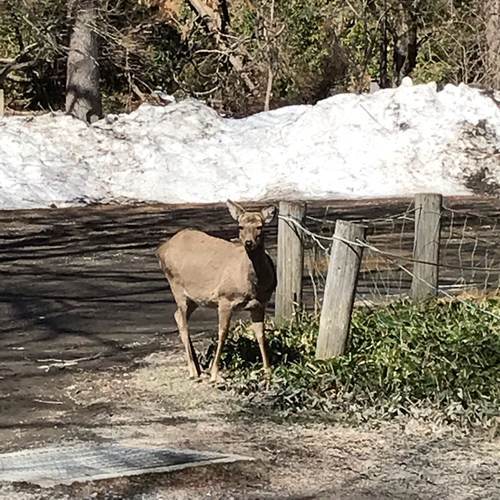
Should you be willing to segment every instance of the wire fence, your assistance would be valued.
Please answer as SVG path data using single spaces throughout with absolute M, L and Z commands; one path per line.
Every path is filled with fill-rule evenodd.
M 438 294 L 448 296 L 466 292 L 472 294 L 500 293 L 500 213 L 490 209 L 483 213 L 479 210 L 458 210 L 444 205 L 440 215 L 441 227 Z M 409 294 L 413 278 L 415 225 L 415 206 L 410 202 L 405 210 L 391 216 L 379 218 L 364 217 L 350 220 L 363 225 L 368 229 L 358 281 L 356 295 L 357 301 L 381 302 Z M 304 245 L 304 285 L 306 304 L 319 310 L 327 276 L 330 248 L 334 237 L 335 225 L 338 217 L 327 208 L 322 216 L 306 216 L 302 224 L 296 227 L 302 233 Z
M 445 206 L 441 235 L 442 255 L 440 261 L 441 288 L 451 291 L 474 290 L 486 292 L 500 289 L 500 217 L 490 217 L 477 213 L 455 210 Z

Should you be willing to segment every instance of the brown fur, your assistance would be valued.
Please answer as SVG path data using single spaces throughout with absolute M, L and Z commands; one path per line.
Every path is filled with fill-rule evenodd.
M 191 314 L 199 305 L 218 309 L 219 321 L 219 334 L 217 350 L 211 372 L 211 380 L 217 380 L 222 348 L 229 328 L 232 313 L 236 310 L 249 310 L 252 318 L 252 325 L 258 341 L 266 371 L 270 369 L 264 340 L 264 315 L 266 306 L 276 287 L 276 278 L 274 266 L 264 247 L 264 224 L 274 217 L 274 206 L 259 212 L 247 212 L 237 204 L 228 201 L 228 207 L 232 216 L 239 223 L 239 242 L 231 242 L 210 236 L 203 232 L 191 229 L 182 230 L 165 243 L 160 246 L 157 253 L 161 267 L 170 285 L 177 307 L 175 317 L 186 352 L 189 372 L 191 376 L 196 377 L 200 375 L 198 360 L 189 336 L 188 321 Z

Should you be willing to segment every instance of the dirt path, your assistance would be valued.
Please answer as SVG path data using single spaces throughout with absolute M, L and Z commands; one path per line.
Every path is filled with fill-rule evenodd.
M 255 463 L 211 468 L 155 477 L 126 479 L 43 492 L 30 487 L 2 485 L 0 493 L 5 498 L 165 498 L 231 498 L 436 498 L 500 498 L 498 442 L 485 439 L 454 438 L 441 428 L 387 425 L 377 430 L 360 430 L 316 424 L 278 423 L 243 416 L 237 400 L 205 385 L 186 382 L 172 318 L 174 306 L 153 254 L 156 244 L 182 227 L 195 226 L 227 238 L 234 236 L 234 226 L 223 207 L 204 208 L 116 207 L 32 211 L 0 212 L 0 384 L 0 451 L 76 439 L 133 439 L 203 449 L 247 454 L 257 459 Z M 378 218 L 405 211 L 409 200 L 329 203 L 329 218 Z M 192 324 L 199 344 L 214 327 L 213 312 L 196 311 Z M 454 200 L 454 207 L 498 215 L 499 205 L 493 200 Z M 323 216 L 327 206 L 311 205 L 310 215 Z M 276 237 L 274 225 L 269 236 L 271 251 Z
M 256 459 L 252 462 L 188 470 L 176 473 L 117 479 L 42 490 L 28 485 L 0 485 L 0 498 L 39 499 L 79 498 L 126 499 L 259 499 L 263 498 L 418 499 L 492 499 L 500 496 L 500 442 L 487 437 L 475 438 L 454 435 L 450 429 L 410 421 L 382 425 L 373 429 L 357 429 L 322 423 L 274 422 L 265 417 L 247 413 L 236 398 L 208 385 L 187 380 L 182 354 L 173 347 L 168 354 L 157 353 L 131 361 L 129 366 L 116 366 L 103 371 L 77 370 L 52 375 L 52 388 L 45 397 L 52 401 L 42 413 L 39 409 L 35 415 L 25 411 L 21 422 L 12 422 L 11 433 L 3 428 L 1 433 L 3 448 L 14 449 L 22 442 L 24 446 L 59 442 L 63 440 L 86 439 L 95 441 L 116 440 L 127 443 L 159 445 L 242 454 Z

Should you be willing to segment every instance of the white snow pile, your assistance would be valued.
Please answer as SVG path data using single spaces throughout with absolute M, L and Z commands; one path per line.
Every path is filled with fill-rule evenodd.
M 400 87 L 363 95 L 339 94 L 313 105 L 291 106 L 241 119 L 225 119 L 199 101 L 188 100 L 163 106 L 143 105 L 131 114 L 111 115 L 90 126 L 61 113 L 32 117 L 0 117 L 0 208 L 9 209 L 75 205 L 96 202 L 117 202 L 138 201 L 176 203 L 207 203 L 227 200 L 316 199 L 404 196 L 424 191 L 439 192 L 446 195 L 463 195 L 477 193 L 500 194 L 500 109 L 497 101 L 479 90 L 464 85 L 448 86 L 438 92 L 434 84 L 412 86 L 408 81 Z

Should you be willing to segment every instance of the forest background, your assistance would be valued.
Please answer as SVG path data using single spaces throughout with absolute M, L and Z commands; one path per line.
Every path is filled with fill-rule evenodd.
M 0 87 L 4 93 L 7 112 L 45 111 L 63 109 L 90 123 L 105 113 L 131 111 L 144 102 L 161 101 L 164 94 L 201 99 L 219 112 L 237 117 L 290 104 L 312 103 L 340 92 L 360 92 L 397 86 L 406 75 L 418 82 L 436 81 L 438 85 L 463 82 L 485 88 L 500 88 L 500 0 L 118 0 L 3 0 L 0 6 Z

